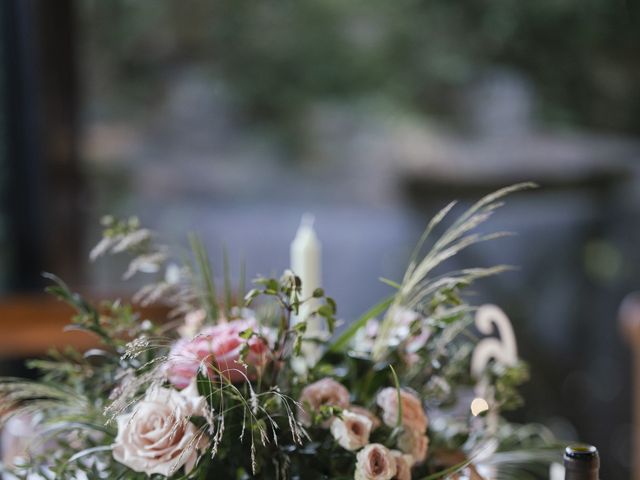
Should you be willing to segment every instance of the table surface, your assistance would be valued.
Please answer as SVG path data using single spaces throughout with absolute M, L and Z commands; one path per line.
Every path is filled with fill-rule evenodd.
M 92 348 L 98 345 L 97 339 L 85 333 L 76 331 L 64 331 L 64 327 L 69 324 L 74 311 L 71 307 L 49 295 L 41 294 L 19 295 L 7 297 L 0 299 L 0 358 L 21 358 L 42 355 L 52 348 L 62 348 L 69 345 L 82 350 Z M 140 308 L 143 318 L 160 319 L 165 317 L 167 309 L 163 307 Z

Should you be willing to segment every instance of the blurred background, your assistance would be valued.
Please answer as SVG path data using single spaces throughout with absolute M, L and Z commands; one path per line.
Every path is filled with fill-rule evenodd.
M 232 266 L 246 258 L 248 275 L 270 274 L 288 267 L 290 243 L 303 214 L 312 211 L 323 247 L 323 281 L 347 322 L 389 291 L 377 277 L 400 278 L 410 251 L 430 217 L 453 198 L 465 204 L 501 186 L 528 179 L 541 184 L 541 190 L 515 195 L 488 227 L 516 231 L 520 236 L 477 247 L 451 261 L 450 268 L 508 263 L 520 268 L 477 287 L 477 300 L 501 304 L 513 320 L 522 356 L 531 362 L 532 380 L 525 390 L 527 404 L 513 419 L 546 423 L 561 437 L 596 443 L 603 456 L 602 478 L 629 478 L 631 462 L 632 354 L 616 319 L 621 299 L 640 285 L 640 5 L 632 0 L 538 0 L 534 2 L 419 0 L 153 0 L 1 0 L 0 9 L 0 294 L 0 373 L 23 374 L 22 358 L 68 340 L 57 333 L 67 313 L 43 299 L 41 271 L 54 271 L 79 290 L 94 295 L 128 295 L 136 285 L 120 281 L 121 263 L 109 260 L 90 265 L 85 259 L 100 233 L 99 220 L 104 214 L 135 215 L 171 243 L 184 243 L 188 230 L 201 233 L 214 259 L 222 259 L 223 244 L 228 246 Z

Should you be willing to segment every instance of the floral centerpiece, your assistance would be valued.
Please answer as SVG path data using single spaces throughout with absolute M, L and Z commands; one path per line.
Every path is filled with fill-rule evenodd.
M 480 200 L 446 228 L 440 226 L 455 204 L 449 205 L 432 220 L 411 257 L 405 276 L 397 283 L 386 279 L 391 295 L 336 334 L 338 311 L 335 301 L 319 288 L 305 298 L 299 276 L 288 270 L 279 278 L 257 278 L 251 291 L 232 286 L 226 257 L 222 285 L 217 285 L 208 256 L 198 239 L 191 237 L 191 253 L 178 263 L 168 247 L 158 243 L 156 235 L 134 222 L 105 218 L 104 237 L 91 253 L 92 260 L 108 254 L 132 254 L 125 278 L 142 273 L 155 279 L 139 291 L 133 302 L 142 306 L 158 303 L 169 306 L 167 322 L 154 323 L 141 317 L 131 305 L 115 300 L 92 305 L 51 274 L 50 292 L 71 304 L 77 311 L 69 326 L 97 336 L 103 347 L 82 353 L 71 350 L 53 353 L 50 359 L 30 361 L 30 366 L 42 372 L 39 382 L 7 377 L 0 380 L 0 412 L 5 420 L 16 415 L 29 415 L 38 421 L 38 439 L 18 465 L 4 467 L 16 478 L 203 479 L 346 479 L 369 480 L 459 478 L 523 478 L 515 472 L 531 472 L 548 462 L 552 439 L 544 427 L 511 425 L 501 413 L 522 404 L 516 388 L 527 379 L 526 365 L 508 352 L 508 327 L 495 320 L 501 337 L 480 340 L 483 332 L 480 310 L 491 317 L 492 310 L 474 308 L 465 301 L 464 290 L 476 280 L 504 271 L 507 267 L 472 268 L 445 274 L 433 273 L 441 263 L 471 245 L 500 237 L 503 233 L 482 234 L 475 231 L 501 204 L 501 197 L 532 185 L 522 184 L 500 190 Z M 322 320 L 326 336 L 308 333 L 310 320 Z M 313 346 L 321 355 L 309 356 L 307 346 Z M 443 235 L 432 240 L 438 229 Z

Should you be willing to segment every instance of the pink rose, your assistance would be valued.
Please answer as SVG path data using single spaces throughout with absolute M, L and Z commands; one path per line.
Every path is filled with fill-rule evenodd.
M 350 405 L 349 393 L 347 389 L 340 383 L 330 378 L 324 378 L 309 385 L 302 390 L 299 401 L 303 409 L 299 413 L 299 419 L 302 424 L 306 426 L 311 426 L 311 414 L 317 411 L 323 406 L 333 406 L 341 408 L 346 408 Z
M 417 431 L 421 433 L 425 433 L 428 425 L 428 419 L 425 413 L 419 398 L 406 390 L 400 389 L 400 399 L 402 406 L 402 415 L 401 424 L 409 429 Z M 395 427 L 398 422 L 399 411 L 398 398 L 398 391 L 394 388 L 388 387 L 379 392 L 376 400 L 378 405 L 382 408 L 383 412 L 382 418 L 385 424 L 391 427 Z
M 242 319 L 203 328 L 192 340 L 181 339 L 173 345 L 167 361 L 167 378 L 178 388 L 186 388 L 197 373 L 203 366 L 210 378 L 215 378 L 218 371 L 231 382 L 236 383 L 248 380 L 254 380 L 269 360 L 269 348 L 266 342 L 261 338 L 253 336 L 247 341 L 239 335 L 250 328 L 257 332 L 256 322 L 252 319 Z M 244 364 L 240 361 L 241 351 L 245 344 L 248 344 L 248 351 L 244 359 Z

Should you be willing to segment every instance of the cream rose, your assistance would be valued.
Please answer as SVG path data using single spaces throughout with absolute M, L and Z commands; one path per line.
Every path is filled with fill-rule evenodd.
M 395 458 L 387 448 L 380 444 L 375 443 L 366 446 L 357 454 L 356 461 L 356 466 L 354 480 L 391 480 L 396 473 L 397 468 Z
M 349 410 L 344 410 L 339 418 L 336 418 L 331 424 L 330 430 L 334 438 L 340 446 L 350 451 L 355 451 L 365 446 L 369 441 L 369 436 L 372 429 L 372 423 L 370 419 L 365 416 L 355 413 Z
M 406 429 L 398 436 L 397 447 L 403 452 L 410 455 L 413 459 L 414 465 L 422 462 L 426 459 L 428 451 L 429 441 L 428 437 L 424 434 L 418 431 L 410 429 Z
M 323 406 L 335 406 L 341 408 L 347 408 L 350 402 L 348 390 L 340 383 L 330 378 L 324 378 L 305 387 L 302 391 L 299 400 L 302 408 L 299 414 L 299 419 L 302 424 L 306 426 L 311 426 L 311 413 L 315 412 Z
M 350 412 L 365 416 L 371 421 L 372 425 L 372 431 L 379 427 L 382 423 L 379 418 L 366 408 L 360 406 L 352 405 L 348 407 Z
M 196 464 L 200 451 L 208 445 L 208 438 L 190 420 L 191 416 L 205 415 L 206 402 L 203 397 L 195 395 L 191 387 L 180 392 L 173 389 L 157 387 L 150 390 L 142 401 L 137 403 L 132 412 L 117 417 L 118 431 L 115 442 L 112 446 L 112 453 L 115 460 L 138 472 L 142 472 L 148 475 L 159 474 L 169 477 L 184 466 L 186 473 L 190 472 Z
M 412 477 L 411 472 L 411 467 L 413 464 L 413 458 L 409 455 L 397 450 L 392 450 L 391 453 L 394 458 L 396 462 L 396 473 L 392 480 L 411 480 Z
M 419 398 L 406 390 L 400 389 L 400 400 L 402 408 L 402 415 L 401 424 L 409 429 L 425 433 L 428 425 L 428 419 L 425 413 Z M 382 418 L 385 424 L 391 427 L 395 427 L 398 423 L 399 409 L 397 389 L 389 387 L 379 392 L 376 400 L 378 405 L 382 408 L 383 412 Z

